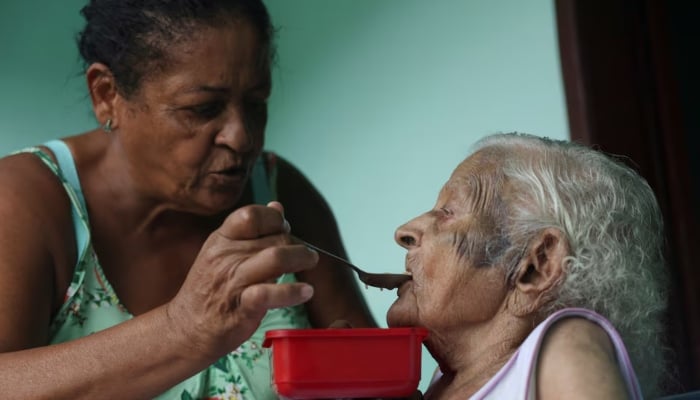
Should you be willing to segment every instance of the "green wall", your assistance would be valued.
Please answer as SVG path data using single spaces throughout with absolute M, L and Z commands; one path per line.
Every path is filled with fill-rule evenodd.
M 562 139 L 569 137 L 558 58 L 552 1 L 546 0 L 435 0 L 266 0 L 278 29 L 278 60 L 271 102 L 267 146 L 298 165 L 323 193 L 335 211 L 351 260 L 370 271 L 402 271 L 405 252 L 393 242 L 394 229 L 406 220 L 431 208 L 440 188 L 458 162 L 468 154 L 470 144 L 485 134 L 502 131 L 523 131 Z M 71 135 L 94 127 L 73 40 L 82 23 L 78 13 L 82 0 L 41 0 L 0 4 L 0 153 L 55 137 Z M 370 288 L 365 292 L 378 321 L 385 325 L 384 316 L 396 293 Z M 424 390 L 436 365 L 425 351 L 422 385 Z
M 322 191 L 336 213 L 350 258 L 359 266 L 376 272 L 403 271 L 405 251 L 393 242 L 394 229 L 408 219 L 433 207 L 438 191 L 456 165 L 468 154 L 470 144 L 485 134 L 502 131 L 522 131 L 563 139 L 569 137 L 558 59 L 553 2 L 545 0 L 435 0 L 267 0 L 279 30 L 279 65 L 276 71 L 267 146 L 294 161 Z M 384 324 L 386 311 L 395 298 L 395 291 L 381 291 L 371 288 L 365 291 L 377 319 Z M 425 351 L 421 388 L 425 388 L 436 365 Z
M 55 1 L 47 0 L 32 1 L 0 1 L 0 153 L 4 154 L 19 147 L 57 137 L 71 135 L 91 128 L 96 124 L 92 118 L 84 82 L 80 74 L 81 70 L 74 38 L 81 27 L 82 18 L 77 13 L 84 1 L 68 0 Z

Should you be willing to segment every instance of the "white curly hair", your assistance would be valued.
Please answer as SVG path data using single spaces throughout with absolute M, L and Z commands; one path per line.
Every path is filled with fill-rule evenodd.
M 513 276 L 522 255 L 534 237 L 545 228 L 553 228 L 563 232 L 568 241 L 571 254 L 565 260 L 565 276 L 552 302 L 542 311 L 545 316 L 561 308 L 580 307 L 593 310 L 610 320 L 622 336 L 646 398 L 655 398 L 659 393 L 665 371 L 666 348 L 663 344 L 663 322 L 667 296 L 667 278 L 663 254 L 664 240 L 662 216 L 653 191 L 642 177 L 619 161 L 591 148 L 572 142 L 555 140 L 519 133 L 489 135 L 477 143 L 474 150 L 494 150 L 503 157 L 498 179 L 500 190 L 506 185 L 516 193 L 515 198 L 498 206 L 506 209 L 493 212 L 498 218 L 497 251 L 489 253 L 489 265 L 501 265 L 507 268 L 506 276 Z

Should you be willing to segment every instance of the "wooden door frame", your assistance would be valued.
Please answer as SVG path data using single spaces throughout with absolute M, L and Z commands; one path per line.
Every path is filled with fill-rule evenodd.
M 667 260 L 671 279 L 668 321 L 668 343 L 675 351 L 671 362 L 682 390 L 700 389 L 700 272 L 696 266 L 700 242 L 699 217 L 689 191 L 693 184 L 690 172 L 687 133 L 684 128 L 678 76 L 674 71 L 666 1 L 660 0 L 554 0 L 562 71 L 572 140 L 595 146 L 606 152 L 625 156 L 631 165 L 647 179 L 657 195 L 665 219 L 667 240 Z

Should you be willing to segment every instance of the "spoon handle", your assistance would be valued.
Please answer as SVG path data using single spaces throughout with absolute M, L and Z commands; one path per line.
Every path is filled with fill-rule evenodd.
M 344 265 L 352 269 L 357 273 L 358 279 L 366 285 L 383 289 L 393 289 L 398 288 L 402 284 L 412 279 L 411 275 L 403 274 L 377 273 L 370 273 L 363 270 L 344 259 L 323 249 L 317 247 L 301 239 L 295 238 L 298 240 L 309 248 L 340 262 Z
M 302 240 L 302 241 L 305 246 L 325 255 L 343 263 L 347 266 L 351 268 L 356 272 L 361 275 L 365 272 L 360 269 L 360 268 L 354 265 L 348 261 L 336 255 L 318 247 L 307 242 Z

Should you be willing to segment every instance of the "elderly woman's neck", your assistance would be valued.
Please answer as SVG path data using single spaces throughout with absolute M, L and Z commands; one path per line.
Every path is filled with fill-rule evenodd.
M 537 322 L 507 315 L 496 315 L 492 320 L 480 325 L 457 330 L 447 335 L 432 335 L 434 340 L 427 346 L 438 362 L 443 375 L 425 393 L 425 399 L 436 400 L 465 399 L 472 395 L 490 380 L 506 363 L 512 356 L 532 330 Z

